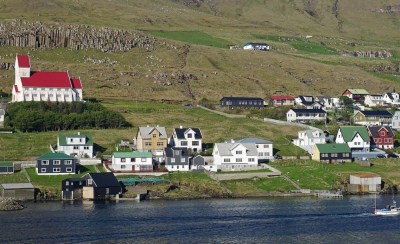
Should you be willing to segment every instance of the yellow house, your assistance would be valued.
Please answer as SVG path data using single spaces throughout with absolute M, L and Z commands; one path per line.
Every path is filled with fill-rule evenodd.
M 151 151 L 153 152 L 162 151 L 167 147 L 168 139 L 165 127 L 152 127 L 146 126 L 148 127 L 139 127 L 136 138 L 136 149 L 139 151 Z

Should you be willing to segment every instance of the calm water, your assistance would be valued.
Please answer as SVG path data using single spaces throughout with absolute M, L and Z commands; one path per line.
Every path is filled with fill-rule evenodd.
M 0 242 L 5 243 L 58 243 L 62 242 L 85 243 L 91 242 L 146 243 L 301 243 L 400 243 L 400 217 L 380 217 L 371 215 L 374 204 L 374 196 L 347 197 L 342 200 L 319 200 L 315 198 L 229 199 L 178 201 L 156 201 L 105 203 L 80 202 L 74 203 L 51 202 L 47 203 L 28 203 L 26 210 L 13 212 L 0 212 Z M 382 206 L 391 202 L 391 195 L 377 198 L 378 206 Z M 395 197 L 400 203 L 400 196 Z

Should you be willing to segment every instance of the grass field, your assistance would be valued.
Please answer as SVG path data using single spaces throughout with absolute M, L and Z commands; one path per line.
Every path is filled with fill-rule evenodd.
M 0 184 L 7 183 L 25 183 L 29 182 L 29 181 L 26 176 L 24 172 L 23 171 L 19 171 L 12 174 L 0 174 Z
M 283 178 L 278 177 L 276 178 L 258 179 L 244 180 L 240 180 L 222 181 L 222 185 L 229 189 L 233 194 L 240 195 L 253 195 L 265 193 L 278 192 L 287 192 L 291 190 L 295 190 L 295 188 L 292 184 L 288 182 Z

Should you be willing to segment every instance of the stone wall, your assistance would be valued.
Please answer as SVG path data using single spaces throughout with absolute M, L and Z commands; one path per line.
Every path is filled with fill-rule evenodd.
M 153 50 L 156 41 L 154 37 L 150 37 L 144 34 L 138 33 L 134 33 L 124 30 L 119 30 L 108 28 L 99 28 L 87 25 L 80 25 L 44 24 L 40 22 L 31 23 L 23 21 L 18 20 L 14 21 L 0 23 L 0 46 L 10 46 L 36 48 L 54 48 L 58 47 L 69 48 L 74 50 L 87 49 L 95 49 L 104 52 L 110 52 L 127 51 L 133 48 L 142 48 L 149 51 Z

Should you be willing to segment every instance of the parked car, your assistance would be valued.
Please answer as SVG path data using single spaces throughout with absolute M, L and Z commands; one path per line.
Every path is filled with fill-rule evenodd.
M 377 158 L 386 158 L 385 155 L 381 154 L 377 155 Z
M 387 153 L 387 158 L 399 158 L 399 156 L 397 154 L 393 153 L 389 153 L 388 155 Z
M 274 154 L 274 159 L 280 159 L 278 160 L 282 159 L 282 156 L 281 156 L 277 154 L 275 156 Z

